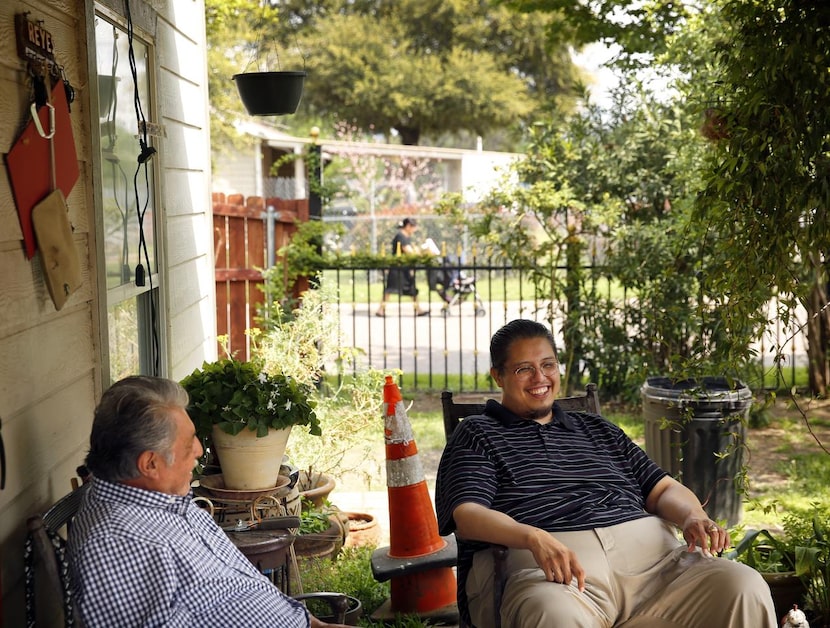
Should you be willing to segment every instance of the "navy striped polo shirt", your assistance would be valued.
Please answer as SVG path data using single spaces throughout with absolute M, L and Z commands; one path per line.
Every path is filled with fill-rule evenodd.
M 545 425 L 519 417 L 494 400 L 488 400 L 484 414 L 466 418 L 458 426 L 443 452 L 436 479 L 436 505 L 440 534 L 445 535 L 456 531 L 452 513 L 459 504 L 472 502 L 503 512 L 519 522 L 552 532 L 583 530 L 613 525 L 648 516 L 644 509 L 647 495 L 666 473 L 618 427 L 598 415 L 580 412 L 566 413 L 555 403 L 552 420 Z M 459 605 L 466 617 L 465 579 L 475 553 L 488 545 L 459 539 L 458 577 Z

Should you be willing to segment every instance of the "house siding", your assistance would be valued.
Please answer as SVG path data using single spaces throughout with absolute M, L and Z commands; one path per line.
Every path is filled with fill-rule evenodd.
M 70 480 L 85 456 L 94 406 L 107 382 L 105 345 L 101 340 L 106 297 L 102 292 L 96 229 L 101 197 L 96 187 L 98 119 L 90 104 L 97 95 L 89 75 L 94 53 L 91 22 L 95 7 L 91 0 L 3 0 L 0 4 L 0 151 L 6 155 L 28 120 L 30 88 L 24 62 L 17 57 L 13 16 L 25 12 L 53 35 L 56 58 L 77 92 L 70 109 L 80 175 L 66 201 L 84 281 L 60 311 L 56 311 L 45 285 L 39 254 L 29 261 L 23 251 L 23 238 L 4 158 L 0 163 L 0 326 L 0 416 L 7 459 L 6 486 L 0 493 L 0 580 L 2 584 L 1 626 L 24 626 L 23 557 L 26 518 L 41 511 L 71 489 Z M 157 211 L 161 220 L 159 235 L 165 252 L 161 259 L 161 332 L 168 350 L 162 357 L 162 371 L 177 380 L 216 354 L 209 137 L 203 0 L 130 0 L 134 25 L 152 38 L 154 46 L 156 108 L 146 118 L 163 126 L 166 136 L 155 141 L 160 195 Z M 39 625 L 59 624 L 58 611 L 53 605 L 39 608 Z M 112 14 L 124 17 L 124 0 L 104 0 L 101 4 Z M 39 606 L 46 604 L 46 594 L 39 597 Z

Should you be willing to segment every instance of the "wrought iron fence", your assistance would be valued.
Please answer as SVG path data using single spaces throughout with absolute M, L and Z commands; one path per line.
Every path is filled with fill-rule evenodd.
M 563 348 L 564 307 L 560 303 L 540 299 L 526 275 L 505 264 L 475 263 L 448 267 L 415 267 L 419 307 L 429 310 L 428 315 L 416 316 L 415 304 L 410 297 L 393 295 L 385 308 L 385 317 L 377 316 L 385 279 L 390 269 L 326 268 L 322 274 L 322 282 L 336 285 L 342 333 L 345 341 L 362 352 L 362 365 L 385 370 L 399 370 L 406 388 L 451 389 L 458 391 L 492 391 L 496 387 L 489 376 L 489 341 L 493 333 L 508 321 L 521 317 L 546 322 L 551 321 L 558 348 Z M 754 390 L 775 389 L 795 384 L 796 367 L 806 364 L 806 340 L 803 334 L 794 332 L 795 326 L 786 329 L 776 320 L 755 348 L 759 357 L 758 368 L 760 378 L 748 383 Z M 786 369 L 775 369 L 770 351 L 774 346 L 776 354 L 786 352 Z M 634 311 L 624 315 L 627 321 L 649 316 L 649 312 Z M 638 301 L 624 297 L 625 308 L 636 310 Z M 611 289 L 610 282 L 603 286 L 593 285 L 590 290 Z M 438 273 L 447 273 L 442 284 L 435 280 Z M 587 273 L 595 284 L 597 273 Z M 563 267 L 557 270 L 564 275 L 568 269 Z
M 551 322 L 558 346 L 563 348 L 564 306 L 550 299 L 540 299 L 528 276 L 506 264 L 484 260 L 465 248 L 454 258 L 444 258 L 444 266 L 416 267 L 419 305 L 429 310 L 426 316 L 416 316 L 411 298 L 392 296 L 382 317 L 376 316 L 389 268 L 324 268 L 320 280 L 336 285 L 341 328 L 345 342 L 363 352 L 360 366 L 400 372 L 407 389 L 434 389 L 451 388 L 456 391 L 493 391 L 494 385 L 489 376 L 489 340 L 493 333 L 508 321 L 519 317 Z M 244 330 L 254 325 L 254 315 L 263 298 L 261 268 L 283 263 L 274 255 L 295 230 L 295 218 L 308 219 L 308 200 L 292 201 L 256 197 L 226 196 L 214 194 L 214 212 L 218 333 L 227 336 L 227 343 L 219 348 L 247 359 L 250 349 Z M 806 364 L 806 338 L 799 330 L 799 321 L 805 320 L 805 312 L 796 312 L 787 326 L 771 315 L 772 324 L 756 347 L 760 376 L 748 384 L 755 390 L 795 385 L 796 369 Z M 591 257 L 582 268 L 585 284 L 578 290 L 594 294 L 605 288 L 610 298 L 613 280 L 597 270 L 602 261 L 600 247 L 591 245 Z M 623 304 L 622 320 L 636 325 L 662 313 L 641 310 L 638 301 L 624 292 L 616 299 Z M 773 368 L 772 352 L 786 355 L 786 370 Z M 555 270 L 565 280 L 569 268 L 562 267 Z M 770 313 L 778 312 L 777 303 L 770 303 Z

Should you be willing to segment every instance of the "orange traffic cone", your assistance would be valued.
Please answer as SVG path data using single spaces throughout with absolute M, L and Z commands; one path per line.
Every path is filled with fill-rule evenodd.
M 391 613 L 417 614 L 423 617 L 457 619 L 456 592 L 456 581 L 452 568 L 456 564 L 457 552 L 454 537 L 441 537 L 438 533 L 438 524 L 426 483 L 416 444 L 399 389 L 391 376 L 387 376 L 384 388 L 384 403 L 387 482 L 390 519 L 390 547 L 380 548 L 373 553 L 372 567 L 375 578 L 380 581 L 391 579 Z M 383 606 L 372 618 L 383 619 L 385 611 Z

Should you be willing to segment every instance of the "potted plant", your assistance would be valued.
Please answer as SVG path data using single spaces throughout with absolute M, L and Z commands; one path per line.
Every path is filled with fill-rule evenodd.
M 384 372 L 373 369 L 360 369 L 355 365 L 359 356 L 343 338 L 336 294 L 331 288 L 325 286 L 303 292 L 300 304 L 291 310 L 278 300 L 271 301 L 269 309 L 261 315 L 261 329 L 250 332 L 256 353 L 262 361 L 265 371 L 274 375 L 287 374 L 312 388 L 316 414 L 323 432 L 318 439 L 302 431 L 292 435 L 287 451 L 292 464 L 301 469 L 298 484 L 301 495 L 320 506 L 350 464 L 346 459 L 364 462 L 370 458 L 372 436 L 382 435 L 377 421 L 382 409 Z M 281 274 L 270 270 L 265 273 L 268 284 L 281 282 Z M 268 294 L 284 294 L 275 289 Z
M 281 11 L 267 3 L 262 3 L 247 15 L 244 26 L 236 25 L 244 31 L 236 34 L 242 38 L 243 45 L 237 50 L 248 52 L 248 60 L 242 72 L 232 75 L 242 102 L 249 115 L 262 116 L 294 114 L 301 99 L 307 74 L 305 67 L 305 58 L 298 46 L 296 52 L 286 51 L 281 55 L 279 51 L 280 36 L 275 34 L 282 18 Z M 218 21 L 228 24 L 228 16 L 222 15 Z M 228 58 L 233 59 L 235 54 L 231 52 Z M 254 71 L 249 70 L 253 65 Z
M 806 590 L 803 583 L 795 572 L 795 549 L 789 541 L 772 533 L 766 529 L 747 531 L 727 557 L 736 560 L 756 569 L 768 584 L 772 595 L 777 617 L 781 617 L 796 604 L 803 608 L 806 596 Z
M 206 446 L 214 449 L 220 463 L 225 488 L 251 490 L 274 487 L 278 481 L 279 470 L 291 428 L 296 425 L 307 426 L 310 433 L 319 436 L 321 432 L 320 425 L 314 410 L 313 388 L 285 374 L 272 374 L 265 371 L 258 361 L 239 361 L 233 358 L 226 358 L 211 362 L 206 362 L 180 382 L 190 396 L 188 412 L 195 426 L 197 435 Z
M 770 587 L 779 619 L 795 604 L 806 611 L 813 628 L 830 627 L 830 506 L 815 506 L 807 511 L 787 513 L 783 518 L 782 532 L 776 533 L 766 529 L 748 531 L 727 556 L 751 566 L 760 572 Z

